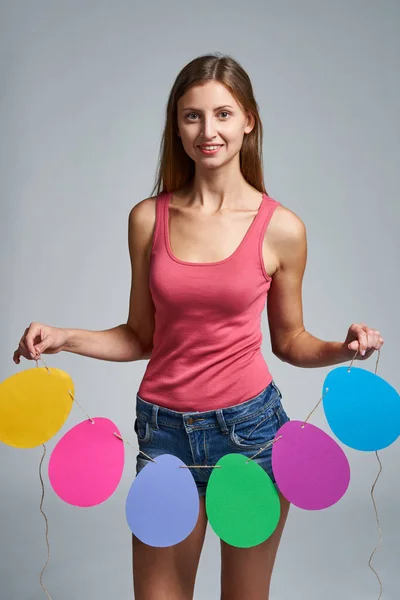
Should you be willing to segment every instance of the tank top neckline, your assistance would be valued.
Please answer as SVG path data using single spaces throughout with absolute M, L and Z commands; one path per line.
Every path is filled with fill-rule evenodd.
M 166 248 L 169 256 L 173 261 L 183 265 L 192 266 L 198 266 L 202 267 L 207 266 L 213 266 L 222 264 L 234 258 L 239 252 L 244 245 L 247 239 L 250 235 L 256 224 L 260 218 L 260 215 L 265 204 L 267 195 L 262 191 L 262 199 L 256 215 L 253 219 L 242 240 L 231 255 L 219 261 L 209 262 L 193 262 L 180 260 L 173 254 L 170 243 L 169 230 L 169 208 L 173 192 L 166 192 L 163 209 L 164 219 L 164 235 Z

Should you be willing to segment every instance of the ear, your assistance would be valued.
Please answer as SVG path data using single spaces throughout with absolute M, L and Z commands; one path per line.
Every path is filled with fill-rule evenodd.
M 249 112 L 247 112 L 246 126 L 245 127 L 244 131 L 246 134 L 250 133 L 253 129 L 255 125 L 255 119 L 253 114 Z

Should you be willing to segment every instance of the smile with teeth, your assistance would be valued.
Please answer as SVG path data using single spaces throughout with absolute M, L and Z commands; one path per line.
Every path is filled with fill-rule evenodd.
M 200 145 L 199 147 L 203 155 L 207 155 L 209 156 L 216 155 L 222 147 L 224 145 L 217 145 L 213 144 L 215 145 Z

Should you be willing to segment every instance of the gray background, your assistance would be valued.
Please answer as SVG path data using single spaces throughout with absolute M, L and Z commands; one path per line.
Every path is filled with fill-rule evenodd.
M 298 214 L 307 225 L 309 254 L 303 289 L 305 326 L 312 334 L 327 340 L 343 340 L 351 323 L 363 321 L 382 332 L 384 341 L 378 373 L 398 388 L 399 145 L 399 3 L 394 1 L 292 1 L 200 2 L 49 2 L 2 2 L 0 20 L 1 113 L 0 162 L 1 317 L 0 380 L 36 365 L 23 359 L 18 367 L 11 358 L 25 327 L 33 320 L 61 327 L 105 329 L 127 321 L 130 271 L 127 243 L 127 218 L 131 206 L 151 194 L 167 97 L 178 71 L 194 57 L 214 50 L 230 54 L 242 64 L 252 79 L 265 130 L 264 149 L 265 180 L 268 193 Z M 379 539 L 370 490 L 379 468 L 375 455 L 345 449 L 352 468 L 352 482 L 342 501 L 327 510 L 310 512 L 291 507 L 272 579 L 271 600 L 377 600 L 380 587 L 367 562 Z M 135 451 L 127 445 L 124 475 L 116 493 L 104 504 L 86 510 L 62 502 L 51 489 L 47 474 L 48 457 L 57 442 L 72 426 L 86 418 L 76 404 L 66 424 L 48 444 L 43 469 L 46 489 L 44 508 L 49 520 L 51 557 L 43 578 L 53 600 L 131 598 L 131 539 L 124 512 L 125 499 L 135 473 Z M 39 509 L 41 490 L 38 470 L 42 447 L 22 451 L 0 444 L 1 510 L 0 563 L 0 600 L 38 600 L 45 597 L 38 576 L 46 560 L 45 523 Z M 89 414 L 113 419 L 126 439 L 137 448 L 133 428 L 135 395 L 147 363 L 111 363 L 63 353 L 44 357 L 49 366 L 62 368 L 73 377 L 77 398 Z M 399 597 L 399 442 L 379 452 L 384 467 L 375 492 L 385 542 L 372 561 L 383 582 L 385 600 Z M 271 356 L 266 314 L 263 320 L 263 353 L 284 396 L 284 406 L 292 419 L 304 419 L 319 400 L 323 381 L 330 368 L 298 369 Z M 219 540 L 209 525 L 196 583 L 195 599 L 219 599 Z M 310 421 L 330 432 L 321 404 Z M 367 362 L 357 364 L 374 371 L 376 354 Z

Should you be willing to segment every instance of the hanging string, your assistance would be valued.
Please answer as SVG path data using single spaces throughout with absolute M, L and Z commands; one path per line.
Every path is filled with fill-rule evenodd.
M 40 461 L 39 468 L 39 474 L 42 490 L 42 494 L 40 504 L 40 511 L 44 517 L 46 524 L 46 534 L 47 555 L 47 559 L 45 564 L 40 574 L 40 584 L 43 590 L 47 596 L 49 600 L 52 600 L 50 595 L 47 589 L 43 583 L 43 574 L 46 568 L 50 558 L 50 549 L 48 537 L 48 520 L 46 515 L 43 510 L 44 490 L 44 485 L 42 475 L 42 465 L 44 457 L 46 453 L 46 448 L 45 444 L 42 444 L 43 449 L 43 453 Z M 36 367 L 38 367 L 38 362 L 36 359 Z M 51 373 L 46 365 L 47 370 Z
M 380 587 L 380 592 L 378 600 L 382 599 L 383 589 L 382 583 L 378 574 L 372 566 L 371 562 L 374 555 L 378 550 L 383 540 L 383 536 L 380 524 L 378 513 L 374 496 L 374 489 L 382 471 L 382 464 L 379 458 L 378 451 L 375 451 L 375 454 L 380 466 L 380 469 L 371 490 L 371 495 L 374 507 L 376 517 L 380 540 L 378 545 L 373 551 L 370 557 L 368 564 L 371 569 L 375 574 L 378 580 Z M 305 421 L 306 422 L 315 410 L 329 390 L 327 387 L 325 392 L 315 407 L 311 412 Z M 377 373 L 380 356 L 380 349 L 378 349 L 378 353 L 375 368 L 375 376 Z M 350 372 L 354 361 L 358 353 L 358 349 L 357 349 L 353 358 L 352 359 L 347 372 Z M 304 428 L 304 423 L 301 427 Z
M 371 489 L 371 495 L 374 507 L 375 514 L 379 533 L 379 543 L 373 551 L 369 559 L 368 564 L 371 570 L 373 571 L 377 578 L 380 586 L 380 592 L 378 600 L 382 599 L 383 590 L 383 586 L 380 578 L 378 574 L 371 564 L 372 559 L 375 553 L 377 552 L 383 541 L 383 536 L 380 524 L 378 513 L 374 496 L 374 489 L 382 471 L 382 464 L 378 455 L 378 451 L 375 451 L 375 454 L 380 466 L 380 469 L 377 476 Z M 377 373 L 380 356 L 380 349 L 378 349 L 378 353 L 375 368 L 375 376 Z M 357 354 L 358 350 L 357 349 L 355 356 L 354 356 L 348 369 L 348 373 L 350 370 Z
M 375 574 L 379 582 L 380 586 L 380 594 L 378 600 L 380 600 L 382 596 L 383 590 L 383 586 L 378 574 L 372 566 L 371 562 L 374 555 L 378 550 L 383 541 L 383 536 L 380 524 L 379 518 L 373 493 L 376 484 L 382 470 L 382 465 L 379 458 L 377 450 L 375 454 L 380 465 L 380 470 L 376 478 L 371 490 L 371 496 L 373 501 L 374 507 L 378 528 L 380 539 L 379 543 L 373 551 L 371 555 L 368 563 L 370 568 Z
M 380 469 L 371 490 L 371 495 L 374 507 L 380 539 L 378 544 L 371 554 L 369 561 L 369 566 L 376 576 L 380 585 L 380 592 L 378 600 L 382 599 L 383 590 L 383 586 L 378 574 L 372 566 L 371 562 L 374 555 L 377 552 L 383 541 L 383 536 L 381 528 L 377 509 L 374 497 L 374 489 L 382 471 L 382 464 L 378 455 L 378 451 L 375 451 L 375 454 L 380 466 Z M 377 373 L 378 366 L 380 355 L 380 349 L 378 349 L 378 354 L 375 369 L 375 376 Z
M 278 441 L 283 436 L 279 435 L 278 437 L 271 440 L 251 457 L 247 459 L 246 463 L 253 459 L 266 449 Z M 305 425 L 319 405 L 328 391 L 327 387 L 325 392 L 307 417 L 301 426 L 303 429 Z M 195 469 L 204 468 L 221 468 L 221 466 L 213 465 L 186 465 L 184 466 L 179 466 L 179 468 L 197 468 Z M 157 461 L 153 458 L 149 456 L 141 450 L 139 450 L 139 453 L 143 454 L 151 461 L 156 463 Z M 349 371 L 357 355 L 358 351 L 357 350 L 350 364 L 348 371 Z M 375 375 L 376 373 L 379 360 L 380 352 L 379 348 L 377 361 L 375 369 Z
M 42 475 L 42 465 L 44 457 L 46 453 L 46 448 L 45 444 L 42 444 L 44 450 L 41 459 L 39 467 L 39 475 L 41 483 L 42 489 L 42 493 L 40 505 L 40 510 L 45 519 L 46 525 L 46 531 L 45 538 L 46 536 L 47 554 L 47 559 L 43 568 L 40 574 L 40 584 L 48 599 L 53 600 L 52 599 L 47 589 L 43 583 L 43 574 L 49 562 L 50 558 L 50 547 L 48 537 L 48 520 L 46 515 L 42 508 L 43 504 L 44 496 L 44 487 Z M 81 409 L 88 419 L 94 424 L 95 424 L 94 420 L 89 416 L 71 392 L 69 389 L 68 393 Z M 50 370 L 42 358 L 36 359 L 36 367 L 39 367 L 38 360 L 42 361 L 49 374 L 52 375 Z
M 48 538 L 48 520 L 46 515 L 42 509 L 43 502 L 44 496 L 44 487 L 42 475 L 41 470 L 44 457 L 46 453 L 46 449 L 45 444 L 42 444 L 43 448 L 43 452 L 40 463 L 39 468 L 39 475 L 41 483 L 42 489 L 42 493 L 40 505 L 40 510 L 43 515 L 45 519 L 46 525 L 46 536 L 47 552 L 48 554 L 46 562 L 40 574 L 40 583 L 42 588 L 49 599 L 51 600 L 51 596 L 46 588 L 43 583 L 42 577 L 50 558 L 50 550 Z
M 376 450 L 375 453 L 380 465 L 380 470 L 374 483 L 371 490 L 371 494 L 375 512 L 380 539 L 379 543 L 372 553 L 369 560 L 369 566 L 376 576 L 380 585 L 380 594 L 378 600 L 381 600 L 383 589 L 382 583 L 378 574 L 372 566 L 371 563 L 372 558 L 382 543 L 383 539 L 382 531 L 380 525 L 378 513 L 374 496 L 374 489 L 378 479 L 382 470 L 382 465 Z M 279 436 L 270 441 L 264 446 L 259 451 L 246 461 L 246 463 L 255 458 L 259 454 L 282 438 L 284 436 L 280 435 Z M 321 402 L 329 390 L 327 387 L 321 398 L 309 414 L 301 426 L 302 430 L 306 424 Z M 221 465 L 197 465 L 181 466 L 180 464 L 179 468 L 221 468 Z M 358 353 L 358 349 L 357 349 L 352 359 L 348 369 L 349 373 Z M 379 348 L 375 368 L 375 374 L 377 374 L 378 365 L 380 356 L 380 350 Z M 144 454 L 147 458 L 153 462 L 157 461 L 143 452 L 144 451 L 139 450 L 140 453 Z
M 372 566 L 371 561 L 374 555 L 378 550 L 383 541 L 383 537 L 373 492 L 376 484 L 382 471 L 382 466 L 377 451 L 375 453 L 380 466 L 380 470 L 372 487 L 371 494 L 374 506 L 380 538 L 380 542 L 371 555 L 369 561 L 369 566 L 376 576 L 380 585 L 380 594 L 378 600 L 381 600 L 383 588 L 382 583 L 378 574 Z M 44 496 L 44 491 L 43 480 L 41 474 L 41 468 L 46 449 L 43 443 L 44 452 L 40 463 L 39 472 L 42 488 L 42 496 L 40 509 L 46 521 L 46 539 L 48 555 L 47 560 L 40 575 L 40 583 L 48 598 L 51 600 L 51 597 L 42 582 L 42 576 L 50 558 L 50 549 L 48 539 L 48 521 L 46 516 L 42 509 L 42 505 Z M 284 436 L 280 435 L 272 440 L 271 440 L 256 453 L 245 462 L 248 462 L 253 459 L 259 454 L 282 438 Z M 325 392 L 300 427 L 303 428 L 323 399 L 330 388 L 326 388 Z M 221 465 L 180 465 L 179 468 L 221 468 Z M 95 424 L 94 420 L 89 416 L 69 389 L 68 392 L 73 400 L 79 407 L 91 423 Z M 125 440 L 118 434 L 114 432 L 115 436 L 122 441 L 135 449 L 129 442 Z M 36 365 L 38 368 L 38 360 L 42 361 L 50 375 L 52 373 L 40 356 L 36 361 Z M 143 454 L 151 461 L 156 463 L 157 461 L 139 449 L 139 453 Z M 358 352 L 358 348 L 348 368 L 349 373 Z M 376 375 L 380 356 L 380 349 L 378 349 L 378 353 L 375 370 Z

